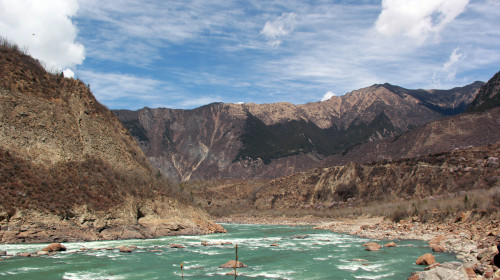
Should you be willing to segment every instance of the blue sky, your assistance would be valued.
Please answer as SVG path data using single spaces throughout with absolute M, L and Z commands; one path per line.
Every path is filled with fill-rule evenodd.
M 377 83 L 389 83 L 409 88 L 438 88 L 445 89 L 465 85 L 477 80 L 486 81 L 500 69 L 500 0 L 395 0 L 373 1 L 270 1 L 190 0 L 181 1 L 161 0 L 142 1 L 122 0 L 109 1 L 93 0 L 0 0 L 0 35 L 28 49 L 29 53 L 43 62 L 50 71 L 64 71 L 69 76 L 73 75 L 87 83 L 100 102 L 112 109 L 138 109 L 144 107 L 193 108 L 213 102 L 250 103 L 290 102 L 296 104 L 318 101 L 332 95 L 342 95 L 350 91 Z

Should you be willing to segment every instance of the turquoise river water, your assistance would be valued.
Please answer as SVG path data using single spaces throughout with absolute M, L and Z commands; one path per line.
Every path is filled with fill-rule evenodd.
M 308 226 L 295 226 L 224 224 L 229 233 L 200 236 L 188 236 L 164 237 L 155 239 L 65 243 L 68 250 L 53 256 L 4 258 L 0 263 L 0 279 L 181 279 L 180 263 L 184 264 L 183 274 L 185 279 L 234 279 L 234 276 L 226 276 L 233 269 L 224 269 L 219 266 L 235 258 L 234 244 L 238 244 L 238 258 L 249 267 L 238 269 L 238 279 L 367 279 L 407 279 L 413 271 L 421 271 L 424 267 L 415 265 L 416 258 L 425 253 L 431 252 L 424 242 L 412 240 L 395 241 L 399 247 L 383 248 L 377 252 L 366 251 L 361 245 L 372 240 L 323 230 L 315 230 Z M 27 245 L 0 245 L 0 249 L 12 254 L 23 252 L 34 252 L 43 249 L 47 244 L 31 244 Z M 138 247 L 133 253 L 121 253 L 117 250 L 106 250 L 102 248 L 134 245 Z M 434 253 L 437 262 L 455 261 L 454 255 L 445 253 Z M 234 245 L 202 246 L 201 241 L 207 241 L 212 243 L 229 241 Z M 182 244 L 187 248 L 181 249 L 169 248 L 172 243 Z M 376 241 L 383 245 L 390 240 Z M 280 246 L 269 246 L 276 242 Z M 87 251 L 79 251 L 84 246 Z

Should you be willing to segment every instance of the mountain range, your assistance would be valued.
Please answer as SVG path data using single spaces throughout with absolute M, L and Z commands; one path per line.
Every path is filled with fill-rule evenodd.
M 190 110 L 184 110 L 161 108 L 144 108 L 138 111 L 120 110 L 113 111 L 136 139 L 152 164 L 168 177 L 181 181 L 221 178 L 277 178 L 326 164 L 364 160 L 344 156 L 361 144 L 398 136 L 429 122 L 464 112 L 468 105 L 472 102 L 483 82 L 475 82 L 469 85 L 448 90 L 411 90 L 388 84 L 379 84 L 350 92 L 340 97 L 335 96 L 326 101 L 297 105 L 286 103 L 264 104 L 234 104 L 216 103 Z

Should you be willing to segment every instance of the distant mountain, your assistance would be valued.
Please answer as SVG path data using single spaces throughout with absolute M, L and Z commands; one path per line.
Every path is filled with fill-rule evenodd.
M 47 73 L 39 62 L 21 52 L 15 47 L 2 40 L 0 47 L 0 237 L 1 243 L 63 242 L 89 240 L 139 238 L 185 233 L 208 233 L 223 229 L 212 223 L 207 215 L 198 208 L 176 198 L 174 189 L 152 167 L 135 141 L 115 116 L 97 101 L 90 91 L 81 81 L 65 78 L 61 75 Z
M 482 87 L 474 101 L 470 105 L 467 109 L 468 112 L 481 111 L 500 106 L 500 72 L 498 72 L 489 80 L 486 86 Z
M 264 104 L 231 104 L 215 103 L 191 110 L 178 110 L 161 108 L 155 109 L 146 108 L 136 111 L 118 110 L 114 112 L 135 138 L 150 161 L 166 175 L 179 180 L 223 178 L 276 178 L 320 165 L 326 158 L 347 153 L 354 147 L 363 143 L 396 136 L 429 122 L 448 116 L 463 112 L 472 101 L 483 82 L 475 82 L 467 86 L 446 90 L 410 90 L 388 84 L 375 85 L 348 93 L 341 97 L 333 97 L 327 101 L 296 105 L 288 103 Z
M 367 205 L 376 202 L 394 202 L 402 199 L 406 200 L 447 196 L 456 196 L 460 191 L 483 190 L 500 187 L 500 105 L 488 101 L 495 100 L 500 94 L 497 74 L 486 84 L 482 86 L 475 100 L 469 108 L 477 109 L 475 104 L 479 104 L 480 110 L 447 117 L 428 123 L 397 136 L 361 144 L 344 153 L 328 157 L 320 167 L 267 181 L 260 180 L 208 182 L 196 182 L 186 183 L 198 203 L 213 214 L 220 215 L 227 215 L 240 209 L 255 209 L 260 213 L 271 210 L 288 211 L 293 214 L 301 213 L 300 210 L 318 210 Z M 498 211 L 498 204 L 493 200 L 491 212 Z M 489 109 L 483 109 L 482 104 L 491 104 Z M 489 198 L 484 199 L 488 204 Z

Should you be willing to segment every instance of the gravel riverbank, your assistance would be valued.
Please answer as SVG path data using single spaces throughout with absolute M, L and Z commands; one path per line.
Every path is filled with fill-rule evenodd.
M 496 220 L 485 219 L 477 220 L 472 220 L 467 213 L 459 213 L 455 219 L 445 222 L 421 222 L 416 218 L 407 219 L 396 223 L 381 217 L 361 217 L 354 219 L 332 219 L 307 216 L 298 218 L 284 217 L 252 217 L 234 216 L 217 219 L 217 222 L 228 223 L 273 224 L 300 225 L 306 224 L 315 226 L 315 228 L 329 230 L 340 233 L 344 233 L 374 239 L 387 239 L 391 240 L 406 239 L 415 239 L 429 242 L 430 251 L 442 250 L 457 254 L 457 258 L 461 264 L 457 266 L 444 265 L 428 267 L 428 271 L 419 276 L 415 276 L 411 279 L 500 279 L 500 271 L 492 262 L 493 256 L 498 253 L 496 245 L 500 243 L 500 222 Z M 450 278 L 434 278 L 429 271 L 436 273 L 448 273 Z M 419 257 L 415 255 L 415 260 Z

